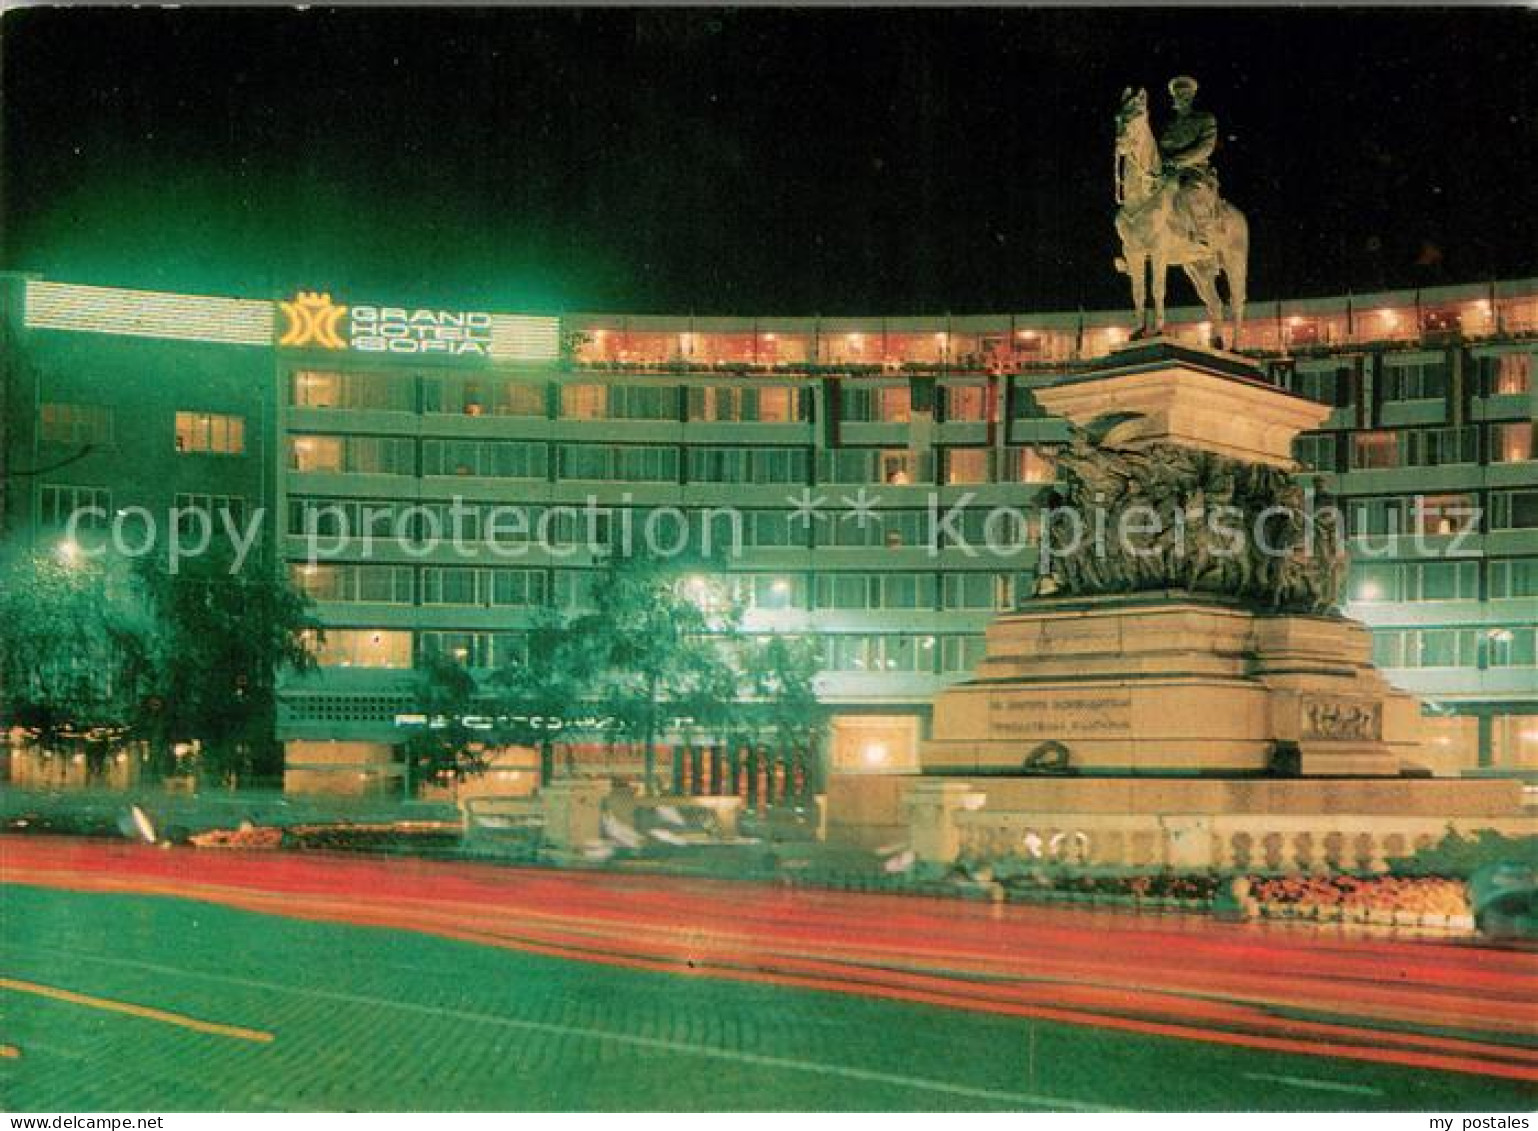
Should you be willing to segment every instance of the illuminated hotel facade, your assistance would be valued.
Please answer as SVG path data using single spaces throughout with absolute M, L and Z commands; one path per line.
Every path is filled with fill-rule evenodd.
M 828 768 L 835 773 L 913 769 L 931 697 L 977 663 L 987 622 L 1029 594 L 1037 566 L 1028 513 L 1051 483 L 1050 450 L 1066 436 L 1064 423 L 1043 413 L 1031 393 L 1125 342 L 1125 312 L 914 318 L 701 318 L 578 314 L 545 317 L 362 305 L 362 297 L 295 292 L 275 300 L 160 294 L 13 276 L 5 279 L 4 536 L 43 544 L 60 539 L 69 513 L 197 506 L 265 517 L 259 555 L 310 593 L 326 629 L 319 672 L 288 681 L 278 722 L 290 790 L 372 791 L 398 787 L 400 719 L 414 711 L 413 668 L 432 649 L 485 669 L 519 658 L 529 628 L 547 605 L 576 612 L 609 542 L 666 511 L 667 542 L 739 541 L 716 580 L 743 601 L 747 632 L 813 634 L 822 642 L 821 696 L 833 711 Z M 1326 476 L 1346 511 L 1353 557 L 1347 613 L 1372 626 L 1380 667 L 1427 703 L 1425 764 L 1440 775 L 1538 772 L 1538 373 L 1538 279 L 1385 294 L 1252 304 L 1243 344 L 1277 384 L 1335 407 L 1322 430 L 1299 437 L 1297 457 Z M 990 510 L 1023 511 L 1017 544 L 1006 554 L 980 550 Z M 1171 335 L 1199 341 L 1207 330 L 1195 308 L 1171 311 Z M 427 532 L 450 530 L 456 506 L 462 539 L 431 544 Z M 358 538 L 367 510 L 385 523 L 366 545 Z M 526 517 L 498 528 L 490 511 L 509 505 Z M 712 524 L 725 508 L 737 516 L 728 535 Z M 935 538 L 936 516 L 958 516 Z

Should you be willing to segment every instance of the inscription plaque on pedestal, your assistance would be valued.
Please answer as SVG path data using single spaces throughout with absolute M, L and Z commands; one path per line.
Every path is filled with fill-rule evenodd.
M 1130 734 L 1132 727 L 1132 702 L 1129 694 L 1059 694 L 1039 696 L 997 695 L 989 699 L 989 721 L 993 731 L 1021 738 L 1046 738 L 1087 737 Z

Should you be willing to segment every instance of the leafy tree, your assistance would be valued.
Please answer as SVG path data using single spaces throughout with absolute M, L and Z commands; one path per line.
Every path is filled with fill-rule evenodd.
M 110 752 L 138 731 L 143 705 L 151 699 L 155 675 L 154 624 L 130 574 L 112 562 L 14 547 L 0 557 L 0 572 L 6 580 L 0 595 L 0 727 L 18 726 L 44 749 L 71 748 L 86 755 L 91 772 L 98 773 Z
M 416 710 L 426 718 L 426 724 L 412 733 L 405 745 L 407 775 L 404 787 L 409 797 L 420 777 L 436 777 L 447 772 L 456 778 L 484 770 L 486 763 L 484 752 L 484 736 L 467 726 L 466 718 L 477 713 L 478 684 L 474 676 L 457 660 L 430 650 L 423 655 L 416 678 Z
M 201 748 L 199 770 L 214 779 L 276 773 L 281 767 L 281 749 L 274 736 L 278 677 L 285 668 L 305 672 L 314 668 L 313 642 L 318 639 L 318 626 L 309 615 L 309 599 L 256 559 L 235 571 L 226 553 L 213 551 L 181 563 L 175 574 L 156 558 L 140 559 L 136 575 L 155 626 L 155 709 L 144 722 L 165 750 L 166 741 L 197 742 Z
M 754 698 L 762 705 L 767 725 L 781 746 L 813 751 L 827 728 L 827 712 L 818 699 L 814 682 L 821 666 L 816 641 L 806 637 L 775 634 L 762 641 L 748 653 L 748 684 Z
M 557 736 L 570 740 L 574 718 L 584 701 L 594 697 L 593 682 L 596 660 L 593 638 L 577 629 L 554 610 L 548 610 L 529 632 L 527 657 L 498 669 L 491 677 L 490 690 L 498 719 L 498 741 L 537 747 L 540 752 L 542 784 L 550 781 L 554 775 Z M 560 720 L 560 730 L 551 727 L 552 720 Z
M 43 747 L 75 742 L 97 766 L 116 748 L 141 741 L 151 750 L 151 772 L 166 773 L 174 764 L 172 752 L 178 743 L 198 743 L 201 771 L 214 777 L 271 772 L 282 764 L 274 729 L 277 675 L 285 666 L 305 671 L 315 663 L 306 636 L 314 627 L 306 613 L 307 599 L 255 561 L 235 572 L 228 554 L 212 553 L 182 563 L 176 574 L 151 557 L 129 564 L 113 556 L 88 557 L 78 550 L 70 557 L 13 550 L 1 564 L 7 581 L 0 599 L 0 717 L 34 735 Z
M 655 743 L 670 719 L 683 712 L 712 719 L 729 710 L 737 697 L 738 677 L 727 657 L 727 649 L 737 640 L 741 609 L 711 588 L 707 580 L 670 562 L 640 554 L 612 556 L 594 585 L 591 613 L 575 621 L 573 630 L 588 642 L 595 663 L 594 682 L 596 693 L 625 736 L 643 744 L 645 793 L 656 793 Z

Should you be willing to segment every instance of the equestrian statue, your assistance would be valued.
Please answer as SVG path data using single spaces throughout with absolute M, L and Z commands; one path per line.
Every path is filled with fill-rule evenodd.
M 1218 292 L 1217 275 L 1225 275 L 1233 320 L 1227 344 L 1237 349 L 1246 298 L 1248 227 L 1243 214 L 1219 197 L 1216 172 L 1209 162 L 1217 143 L 1217 122 L 1212 114 L 1195 109 L 1196 79 L 1181 75 L 1169 83 L 1174 115 L 1157 139 L 1149 122 L 1147 90 L 1124 91 L 1116 119 L 1115 176 L 1116 228 L 1124 250 L 1116 265 L 1131 277 L 1138 338 L 1162 333 L 1165 322 L 1166 273 L 1169 266 L 1182 266 L 1208 312 L 1212 347 L 1223 348 L 1223 302 Z M 1152 323 L 1148 319 L 1147 302 L 1150 268 L 1153 300 Z

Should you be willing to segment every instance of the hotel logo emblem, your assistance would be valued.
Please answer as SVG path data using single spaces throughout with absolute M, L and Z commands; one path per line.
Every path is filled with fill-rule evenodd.
M 347 344 L 338 333 L 338 324 L 348 310 L 346 306 L 333 303 L 329 294 L 310 292 L 299 292 L 293 301 L 280 301 L 280 306 L 287 320 L 287 326 L 279 341 L 279 346 L 311 346 L 328 349 L 345 349 Z

